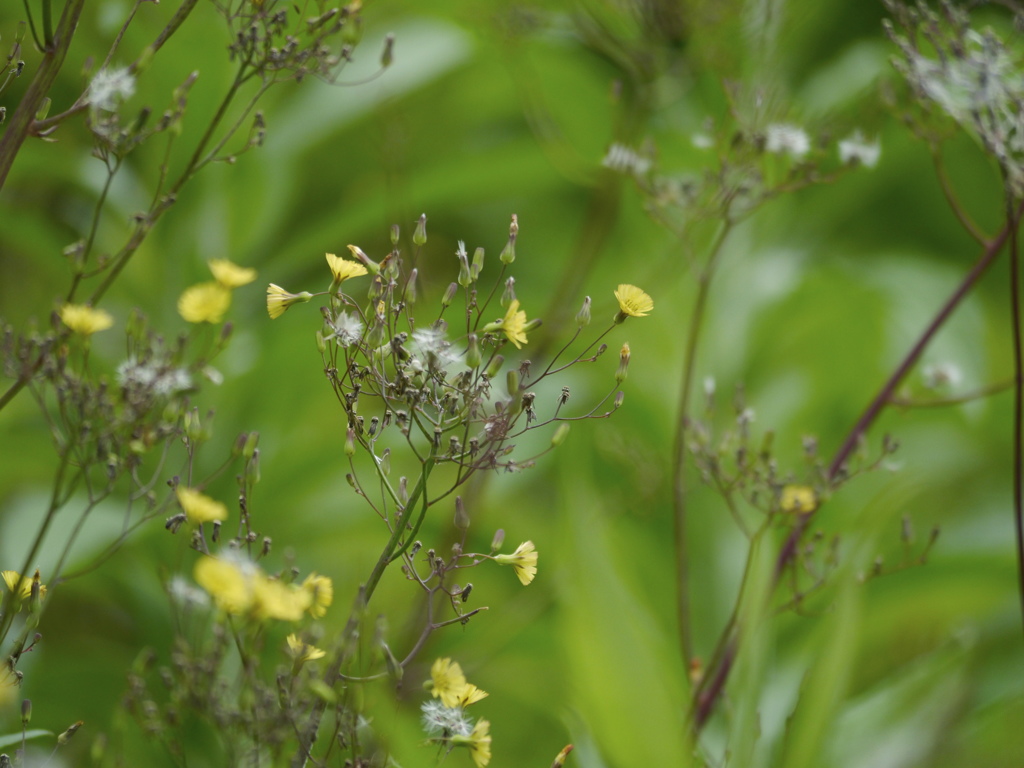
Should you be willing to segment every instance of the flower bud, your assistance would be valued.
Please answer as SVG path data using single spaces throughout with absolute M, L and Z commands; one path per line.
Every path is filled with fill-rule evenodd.
M 404 296 L 404 301 L 409 304 L 414 304 L 417 297 L 416 283 L 418 278 L 418 269 L 415 268 L 410 271 L 405 287 Z
M 393 62 L 393 52 L 395 37 L 393 33 L 388 33 L 385 38 L 384 43 L 384 48 L 381 57 L 381 68 L 384 69 L 388 68 Z
M 390 475 L 391 468 L 390 453 L 390 448 L 386 448 L 383 453 L 380 459 L 380 466 L 382 474 L 386 477 Z
M 575 317 L 578 328 L 582 328 L 588 325 L 591 320 L 591 297 L 587 296 L 584 300 L 583 305 Z
M 400 238 L 400 230 L 399 225 L 393 224 L 390 229 L 390 241 L 393 246 L 397 246 Z
M 483 268 L 485 252 L 483 247 L 479 247 L 475 249 L 472 261 L 471 270 L 471 276 L 475 282 L 478 278 Z
M 513 263 L 515 259 L 515 243 L 517 238 L 519 227 L 518 225 L 517 214 L 512 214 L 508 241 L 499 258 L 501 262 L 506 265 Z
M 498 529 L 495 533 L 491 545 L 491 551 L 494 552 L 500 551 L 504 542 L 505 534 L 504 529 Z
M 470 519 L 461 496 L 456 496 L 455 503 L 455 511 L 454 524 L 457 529 L 464 531 L 470 526 Z
M 353 428 L 347 428 L 346 439 L 344 449 L 345 455 L 351 458 L 355 453 L 355 432 Z
M 479 367 L 482 362 L 482 355 L 479 347 L 477 335 L 472 333 L 467 336 L 468 346 L 466 356 L 466 364 L 471 369 L 475 369 Z
M 357 246 L 350 244 L 347 246 L 354 258 L 364 266 L 370 275 L 378 275 L 380 267 L 379 263 L 373 261 Z
M 246 436 L 242 454 L 247 460 L 251 460 L 253 457 L 257 448 L 260 435 L 258 431 L 253 431 Z
M 565 440 L 570 430 L 570 424 L 562 421 L 556 429 L 552 437 L 551 442 L 552 447 L 560 446 Z
M 427 219 L 426 215 L 422 214 L 417 221 L 412 240 L 415 245 L 420 246 L 424 245 L 427 241 L 426 223 Z
M 496 355 L 490 362 L 485 372 L 488 377 L 492 379 L 496 377 L 504 362 L 504 357 L 501 355 Z
M 506 279 L 504 291 L 500 299 L 500 304 L 503 308 L 507 308 L 512 302 L 516 300 L 515 287 L 515 278 L 511 276 Z
M 453 282 L 448 287 L 442 299 L 442 307 L 446 308 L 451 304 L 458 289 L 457 283 Z
M 627 378 L 627 371 L 630 359 L 630 348 L 628 342 L 624 343 L 620 351 L 620 361 L 618 369 L 615 376 L 617 383 L 620 383 Z
M 21 706 L 21 721 L 23 726 L 26 726 L 30 723 L 32 714 L 32 701 L 29 699 L 23 699 Z
M 509 370 L 506 375 L 506 381 L 508 394 L 514 398 L 518 394 L 520 387 L 520 380 L 518 370 Z

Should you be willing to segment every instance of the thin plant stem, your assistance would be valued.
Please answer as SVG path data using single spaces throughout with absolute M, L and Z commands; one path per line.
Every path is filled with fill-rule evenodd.
M 689 411 L 693 386 L 695 362 L 712 278 L 725 240 L 731 228 L 728 217 L 717 235 L 706 264 L 697 277 L 697 292 L 685 343 L 685 348 L 673 450 L 673 503 L 674 539 L 677 585 L 677 620 L 684 663 L 688 666 L 693 656 L 693 645 L 691 628 L 690 584 L 687 527 L 687 487 L 685 473 L 686 438 L 690 424 Z
M 1017 226 L 1019 219 L 1014 210 L 1012 197 L 1008 196 L 1007 207 L 1008 224 L 1010 229 L 1009 261 L 1010 265 L 1010 304 L 1014 369 L 1013 462 L 1013 511 L 1018 572 L 1019 597 L 1021 601 L 1021 614 L 1024 619 L 1024 477 L 1022 473 L 1022 451 L 1024 447 L 1024 356 L 1022 352 L 1020 290 L 1020 273 Z

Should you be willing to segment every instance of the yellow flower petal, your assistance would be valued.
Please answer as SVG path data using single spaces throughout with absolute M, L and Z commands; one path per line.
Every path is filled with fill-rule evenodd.
M 189 287 L 181 295 L 178 301 L 178 310 L 183 319 L 191 323 L 219 323 L 230 306 L 231 298 L 230 290 L 217 282 L 206 282 Z
M 432 683 L 431 688 L 432 696 L 441 699 L 442 704 L 446 707 L 453 708 L 459 706 L 459 698 L 467 687 L 467 683 L 460 666 L 457 662 L 452 662 L 451 658 L 439 658 L 433 664 L 431 670 Z
M 315 572 L 308 575 L 302 584 L 302 588 L 310 594 L 311 600 L 308 610 L 311 616 L 315 618 L 321 618 L 326 614 L 326 610 L 333 603 L 333 583 L 329 577 L 317 575 Z
M 493 557 L 494 561 L 504 565 L 512 565 L 516 575 L 523 585 L 529 585 L 534 579 L 537 572 L 537 565 L 539 553 L 535 550 L 535 546 L 531 540 L 521 544 L 511 555 L 497 555 Z
M 489 720 L 480 720 L 476 724 L 472 733 L 467 736 L 455 735 L 451 737 L 451 743 L 456 745 L 469 747 L 471 755 L 477 768 L 484 768 L 491 760 L 491 747 L 492 739 L 489 733 Z
M 226 259 L 215 259 L 208 262 L 208 266 L 217 282 L 224 287 L 230 289 L 240 287 L 252 282 L 256 279 L 257 274 L 255 269 L 242 267 Z
M 204 556 L 195 565 L 193 575 L 197 583 L 210 594 L 218 608 L 229 614 L 239 615 L 248 611 L 253 603 L 253 588 L 252 584 L 255 567 L 251 565 L 243 570 L 242 564 L 209 556 Z
M 780 495 L 780 507 L 784 512 L 802 514 L 813 512 L 818 507 L 818 499 L 814 489 L 808 486 L 796 485 L 787 485 L 782 488 Z
M 194 525 L 217 520 L 223 521 L 227 519 L 228 511 L 225 505 L 193 489 L 181 486 L 176 489 L 177 499 L 189 522 Z
M 84 305 L 65 304 L 59 311 L 62 322 L 73 332 L 84 336 L 88 336 L 111 327 L 114 322 L 113 317 L 107 312 Z
M 312 298 L 312 294 L 305 292 L 294 294 L 289 292 L 275 284 L 270 283 L 267 289 L 267 310 L 271 320 L 280 317 L 292 304 L 308 302 Z
M 620 284 L 614 293 L 619 304 L 621 316 L 643 317 L 653 310 L 653 300 L 646 292 L 635 286 L 628 284 Z
M 334 280 L 334 288 L 350 278 L 366 275 L 367 271 L 366 267 L 357 262 L 344 259 L 331 253 L 326 253 L 326 258 Z

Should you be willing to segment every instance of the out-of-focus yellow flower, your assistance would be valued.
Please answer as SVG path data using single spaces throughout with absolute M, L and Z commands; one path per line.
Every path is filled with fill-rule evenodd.
M 783 487 L 780 494 L 780 508 L 786 513 L 804 514 L 812 512 L 818 507 L 818 498 L 813 488 L 807 486 L 790 484 Z
M 242 267 L 226 259 L 214 259 L 207 263 L 216 281 L 224 287 L 230 289 L 240 287 L 253 282 L 256 278 L 257 274 L 255 269 Z
M 368 270 L 364 265 L 357 262 L 348 260 L 331 253 L 326 253 L 326 259 L 333 276 L 333 281 L 331 289 L 332 292 L 338 288 L 343 282 L 351 278 L 366 275 Z
M 228 510 L 224 504 L 215 500 L 196 490 L 182 486 L 179 486 L 176 490 L 177 499 L 189 522 L 194 525 L 217 520 L 223 521 L 228 518 Z
M 25 599 L 31 596 L 33 582 L 39 580 L 39 571 L 37 570 L 33 578 L 23 577 L 17 572 L 12 570 L 5 570 L 0 573 L 9 590 L 15 593 L 19 599 Z M 47 589 L 46 585 L 39 584 L 39 593 L 41 596 L 46 594 Z
M 253 577 L 255 573 L 255 566 L 240 563 L 204 555 L 195 565 L 193 574 L 197 583 L 210 594 L 219 609 L 231 615 L 240 615 L 248 611 L 254 602 Z
M 302 641 L 296 634 L 292 633 L 287 636 L 286 640 L 288 647 L 288 653 L 294 660 L 298 666 L 308 661 L 322 658 L 327 654 L 324 650 L 308 644 Z
M 83 336 L 89 336 L 97 332 L 110 328 L 114 322 L 113 316 L 101 309 L 95 309 L 86 305 L 66 304 L 58 311 L 62 322 L 73 332 Z
M 486 332 L 502 331 L 511 342 L 519 349 L 527 342 L 526 328 L 528 324 L 525 311 L 519 309 L 520 303 L 517 298 L 510 302 L 503 319 L 487 324 L 482 330 Z
M 313 295 L 306 291 L 296 294 L 290 293 L 276 284 L 270 283 L 267 289 L 267 310 L 271 319 L 275 319 L 279 317 L 292 305 L 298 303 L 304 303 L 309 301 Z
M 308 610 L 311 616 L 319 619 L 325 615 L 327 608 L 333 603 L 333 583 L 329 577 L 319 575 L 314 572 L 309 574 L 300 586 L 311 595 L 311 601 Z
M 453 735 L 450 740 L 453 745 L 465 746 L 470 749 L 472 757 L 477 768 L 484 768 L 491 760 L 491 743 L 492 739 L 489 733 L 489 720 L 479 720 L 476 724 L 472 733 L 467 736 Z
M 538 554 L 532 541 L 523 542 L 512 554 L 503 554 L 495 555 L 492 559 L 500 564 L 513 566 L 516 575 L 524 586 L 534 581 L 537 571 Z
M 9 704 L 13 703 L 18 697 L 22 676 L 22 674 L 14 668 L 9 657 L 0 667 L 0 708 L 6 707 Z
M 431 692 L 433 697 L 441 699 L 442 704 L 446 707 L 453 708 L 459 706 L 459 698 L 467 686 L 467 682 L 459 664 L 448 658 L 438 658 L 433 664 L 431 670 Z
M 231 300 L 231 291 L 218 282 L 213 281 L 194 285 L 186 289 L 181 295 L 178 301 L 178 311 L 182 318 L 191 323 L 219 323 L 230 306 Z
M 275 579 L 271 579 L 258 572 L 253 580 L 253 600 L 252 615 L 259 620 L 275 619 L 286 621 L 299 621 L 310 606 L 313 599 L 310 593 L 292 584 L 285 584 Z
M 620 284 L 614 292 L 621 311 L 616 316 L 616 322 L 620 323 L 627 317 L 643 317 L 653 310 L 653 300 L 648 294 L 638 287 L 628 284 Z

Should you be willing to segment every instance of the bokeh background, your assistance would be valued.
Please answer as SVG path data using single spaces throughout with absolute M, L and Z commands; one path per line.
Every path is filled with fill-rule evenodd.
M 378 554 L 383 531 L 345 482 L 344 417 L 324 379 L 313 336 L 320 320 L 313 304 L 271 322 L 263 301 L 267 281 L 302 291 L 327 287 L 322 254 L 355 243 L 377 259 L 389 249 L 388 227 L 399 223 L 406 238 L 424 212 L 428 228 L 421 302 L 435 302 L 457 271 L 456 241 L 486 248 L 492 271 L 514 212 L 521 226 L 514 267 L 517 293 L 530 316 L 546 320 L 524 351 L 537 365 L 563 335 L 585 295 L 593 296 L 595 326 L 611 318 L 621 281 L 645 287 L 656 310 L 645 319 L 628 320 L 608 340 L 633 350 L 624 406 L 611 419 L 576 424 L 566 443 L 526 473 L 485 477 L 473 486 L 469 548 L 486 550 L 496 529 L 506 530 L 506 541 L 533 540 L 541 553 L 537 581 L 523 589 L 505 568 L 472 572 L 476 603 L 491 607 L 467 626 L 437 633 L 409 674 L 397 705 L 385 684 L 367 691 L 400 765 L 433 765 L 434 750 L 419 747 L 419 684 L 436 656 L 453 656 L 490 695 L 477 713 L 492 721 L 494 766 L 546 766 L 565 743 L 576 744 L 571 763 L 588 768 L 688 764 L 683 735 L 689 680 L 678 651 L 670 478 L 683 345 L 694 297 L 692 251 L 644 212 L 644 200 L 628 177 L 601 167 L 613 142 L 655 146 L 661 168 L 696 175 L 715 161 L 692 136 L 728 119 L 727 89 L 735 84 L 762 88 L 764 120 L 802 125 L 813 136 L 831 144 L 858 128 L 882 143 L 878 166 L 774 199 L 741 224 L 727 240 L 713 291 L 695 376 L 714 378 L 723 421 L 738 386 L 755 414 L 754 430 L 775 432 L 775 448 L 783 472 L 806 480 L 801 441 L 815 437 L 829 458 L 872 396 L 976 258 L 979 250 L 952 216 L 937 182 L 929 151 L 904 128 L 906 96 L 889 61 L 882 5 L 858 0 L 783 3 L 380 1 L 364 4 L 364 37 L 341 83 L 363 81 L 376 73 L 385 34 L 395 34 L 395 63 L 386 72 L 358 86 L 309 81 L 272 90 L 264 106 L 268 138 L 262 148 L 199 174 L 139 251 L 104 304 L 121 322 L 140 306 L 169 337 L 186 330 L 175 301 L 184 287 L 207 278 L 206 260 L 227 258 L 259 270 L 258 282 L 235 292 L 231 349 L 217 363 L 225 382 L 201 393 L 200 408 L 216 410 L 211 466 L 241 431 L 258 430 L 263 455 L 253 513 L 281 565 L 290 558 L 335 580 L 336 603 L 326 621 L 334 633 Z M 1012 766 L 1024 765 L 1021 621 L 1011 520 L 1011 415 L 1010 391 L 945 409 L 890 408 L 867 437 L 876 456 L 884 433 L 901 443 L 884 467 L 845 486 L 827 504 L 815 523 L 853 564 L 807 612 L 783 614 L 760 633 L 710 726 L 703 746 L 715 765 L 809 765 L 793 739 L 804 739 L 816 766 Z M 85 719 L 69 763 L 87 764 L 88 743 L 125 716 L 118 711 L 127 672 L 144 647 L 165 659 L 174 632 L 163 584 L 170 573 L 190 572 L 182 542 L 156 523 L 132 537 L 115 558 L 56 590 L 41 628 L 45 641 L 27 660 L 24 694 L 36 703 L 33 725 L 57 731 Z M 84 231 L 103 176 L 82 125 L 62 126 L 54 143 L 30 142 L 0 195 L 0 314 L 17 328 L 46 315 L 65 289 L 69 273 L 61 251 Z M 1007 262 L 999 262 L 924 354 L 923 365 L 955 365 L 961 377 L 945 394 L 959 394 L 1011 378 Z M 747 550 L 722 501 L 693 474 L 691 563 L 696 651 L 706 658 L 731 614 Z M 41 510 L 54 472 L 46 431 L 27 396 L 0 414 L 0 567 L 13 567 Z M 223 26 L 207 0 L 140 79 L 132 105 L 162 108 L 180 81 L 198 71 L 185 128 L 202 124 L 231 75 Z M 1000 226 L 999 173 L 969 138 L 956 135 L 944 146 L 948 171 L 965 206 L 988 232 Z M 54 93 L 55 111 L 82 91 L 85 61 L 102 57 L 129 4 L 113 0 L 90 4 Z M 159 161 L 158 143 L 141 149 L 116 181 L 100 246 L 115 249 L 133 213 L 146 205 Z M 370 610 L 388 614 L 393 648 L 409 647 L 417 635 L 416 594 L 397 574 L 388 575 Z M 879 555 L 891 566 L 902 562 L 901 518 L 913 523 L 917 553 L 935 525 L 942 530 L 926 564 L 862 583 L 855 574 Z M 556 386 L 571 385 L 574 404 L 599 399 L 613 385 L 614 356 L 572 371 Z M 143 5 L 123 44 L 125 52 L 143 47 L 160 29 L 177 4 Z M 121 505 L 98 511 L 75 553 L 84 564 L 120 525 Z M 129 726 L 116 738 L 128 765 L 175 765 Z M 218 765 L 222 760 L 209 733 L 197 727 L 188 766 Z M 93 354 L 115 366 L 122 353 L 116 332 L 96 337 Z M 452 537 L 450 517 L 430 520 L 424 539 L 442 545 Z M 9 40 L 20 3 L 0 6 L 0 39 Z M 906 382 L 908 395 L 925 396 L 919 367 Z M 801 701 L 820 721 L 787 720 Z M 213 487 L 224 499 L 236 493 L 231 475 Z M 558 391 L 538 392 L 538 403 L 553 407 Z M 10 110 L 20 93 L 17 83 L 3 95 Z M 5 716 L 8 731 L 18 729 L 16 713 Z

